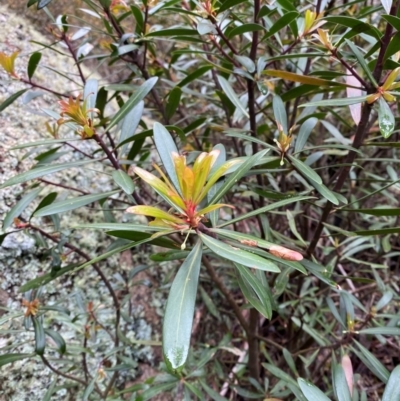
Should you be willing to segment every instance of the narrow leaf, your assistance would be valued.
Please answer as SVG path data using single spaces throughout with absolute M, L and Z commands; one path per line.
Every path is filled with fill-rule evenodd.
M 248 118 L 249 118 L 249 116 L 245 108 L 240 100 L 232 88 L 229 82 L 223 77 L 219 75 L 218 76 L 218 81 L 222 89 L 230 101 Z
M 382 5 L 385 10 L 387 14 L 390 14 L 391 9 L 393 0 L 381 0 Z
M 236 248 L 202 233 L 199 233 L 200 238 L 202 239 L 203 243 L 219 256 L 227 259 L 241 264 L 245 266 L 266 271 L 275 272 L 280 272 L 280 269 L 273 263 L 259 256 L 243 250 L 238 248 Z
M 253 211 L 218 225 L 218 228 L 221 228 L 225 226 L 233 224 L 244 219 L 246 219 L 252 217 L 256 215 L 270 211 L 295 202 L 300 201 L 311 199 L 313 199 L 313 197 L 309 196 L 300 196 L 296 197 L 293 197 L 276 202 Z
M 300 160 L 296 158 L 291 155 L 288 154 L 286 155 L 295 168 L 304 176 L 314 181 L 319 184 L 322 184 L 322 180 L 318 174 L 314 172 L 311 168 Z
M 13 177 L 9 179 L 0 186 L 0 189 L 10 186 L 22 183 L 28 181 L 50 174 L 66 169 L 80 166 L 86 164 L 96 162 L 95 158 L 94 159 L 86 160 L 68 163 L 60 164 L 48 165 L 50 166 L 37 167 L 19 175 Z
M 44 329 L 42 324 L 37 317 L 32 317 L 33 327 L 34 325 L 35 339 L 35 350 L 36 354 L 41 355 L 43 355 L 46 343 L 46 339 Z
M 226 192 L 228 192 L 231 187 L 240 179 L 255 165 L 262 159 L 269 150 L 268 149 L 261 151 L 254 155 L 246 159 L 246 161 L 240 165 L 240 167 L 235 170 L 224 182 L 217 190 L 213 197 L 209 201 L 210 205 L 215 203 L 224 196 Z
M 151 91 L 158 80 L 158 77 L 152 77 L 143 83 L 131 96 L 128 100 L 114 116 L 110 122 L 107 128 L 109 130 L 126 116 L 138 103 L 144 99 L 147 94 Z
M 278 131 L 282 130 L 284 134 L 288 135 L 288 126 L 287 115 L 285 107 L 281 97 L 277 96 L 273 96 L 273 108 L 274 116 L 275 120 L 278 125 Z
M 323 100 L 320 100 L 299 105 L 299 107 L 318 106 L 316 107 L 338 106 L 346 106 L 359 103 L 365 102 L 367 98 L 367 94 L 363 96 L 346 98 L 335 98 Z
M 381 133 L 384 138 L 389 138 L 392 134 L 394 130 L 395 126 L 395 119 L 393 114 L 389 106 L 384 99 L 380 98 L 379 101 L 378 118 L 379 116 L 379 126 Z
M 13 353 L 9 354 L 6 354 L 0 355 L 0 367 L 10 363 L 32 357 L 35 354 L 23 353 Z
M 155 144 L 158 152 L 163 163 L 164 168 L 169 176 L 173 184 L 180 194 L 180 188 L 179 183 L 175 169 L 174 162 L 172 156 L 173 153 L 179 153 L 176 146 L 174 141 L 171 135 L 165 127 L 161 124 L 156 122 L 153 127 L 154 137 Z
M 298 378 L 297 381 L 299 385 L 301 390 L 308 401 L 331 401 L 324 393 L 311 383 L 301 378 Z
M 382 399 L 382 401 L 399 401 L 400 399 L 400 388 L 399 384 L 400 380 L 400 365 L 399 365 L 391 372 L 388 383 L 387 383 Z
M 13 222 L 14 218 L 18 217 L 26 208 L 37 196 L 42 189 L 43 188 L 36 188 L 36 189 L 26 194 L 19 202 L 15 204 L 12 208 L 6 215 L 3 222 L 3 230 L 6 230 Z
M 163 328 L 163 353 L 168 367 L 174 371 L 178 369 L 182 368 L 187 358 L 190 346 L 190 341 L 197 290 L 198 279 L 200 271 L 202 251 L 202 246 L 201 241 L 198 241 L 180 268 L 174 280 L 169 293 L 164 319 Z
M 112 172 L 112 176 L 114 180 L 121 188 L 126 194 L 131 195 L 133 192 L 135 187 L 133 182 L 130 176 L 122 170 L 115 170 Z
M 30 57 L 29 61 L 28 62 L 27 71 L 29 79 L 31 79 L 32 78 L 41 59 L 42 55 L 40 52 L 34 52 Z
M 35 216 L 38 217 L 50 215 L 60 213 L 78 208 L 108 197 L 119 192 L 117 191 L 111 191 L 106 193 L 86 195 L 74 198 L 70 198 L 59 202 L 53 203 L 39 210 L 35 214 Z
M 14 102 L 17 99 L 29 89 L 23 89 L 15 93 L 5 100 L 0 106 L 0 112 L 1 112 Z
M 45 334 L 52 338 L 52 339 L 55 343 L 57 347 L 58 352 L 61 354 L 65 354 L 66 350 L 66 345 L 65 341 L 61 335 L 57 332 L 51 329 L 45 329 Z
M 338 401 L 352 401 L 352 399 L 349 388 L 347 382 L 344 370 L 341 364 L 337 364 L 334 368 L 333 374 L 334 376 L 334 383 L 335 391 Z

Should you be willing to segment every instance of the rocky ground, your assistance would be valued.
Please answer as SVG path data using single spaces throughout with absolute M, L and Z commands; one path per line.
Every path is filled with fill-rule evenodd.
M 9 352 L 33 352 L 33 331 L 26 331 L 23 324 L 21 301 L 23 297 L 19 292 L 19 286 L 49 270 L 51 262 L 41 248 L 37 237 L 11 227 L 0 248 L 0 355 Z M 49 119 L 41 110 L 57 107 L 55 96 L 31 90 L 0 114 L 0 184 L 13 176 L 30 168 L 35 154 L 29 156 L 26 149 L 9 151 L 12 146 L 47 138 L 44 125 Z M 59 305 L 78 315 L 83 302 L 93 301 L 99 308 L 104 324 L 112 324 L 114 316 L 108 291 L 95 272 L 89 268 L 72 277 L 66 277 L 47 286 L 42 295 L 48 305 Z M 9 364 L 0 369 L 0 401 L 40 401 L 52 383 L 63 387 L 65 380 L 57 378 L 37 357 Z M 127 337 L 132 340 L 157 340 L 165 293 L 156 291 L 159 280 L 155 273 L 150 270 L 137 276 L 137 282 L 147 284 L 136 286 L 132 292 L 133 320 L 127 327 Z M 31 42 L 48 42 L 30 21 L 4 5 L 0 5 L 0 22 L 4 40 L 0 44 L 0 50 L 8 54 L 17 50 L 21 51 L 16 62 L 18 75 L 26 76 L 26 67 L 29 55 L 41 47 Z M 61 78 L 50 69 L 72 72 L 75 68 L 71 59 L 50 51 L 45 51 L 34 79 L 39 84 L 46 85 L 50 83 L 53 90 L 63 92 L 76 89 L 74 84 Z M 109 176 L 96 163 L 96 169 L 70 169 L 66 172 L 53 174 L 51 180 L 86 189 L 91 192 L 103 192 L 113 189 Z M 88 216 L 84 208 L 64 216 L 61 222 L 62 229 L 88 253 L 92 256 L 105 249 L 110 242 L 102 233 L 90 231 L 72 231 L 73 224 L 87 221 Z M 127 346 L 127 356 L 132 359 L 132 369 L 121 379 L 122 386 L 154 373 L 152 366 L 159 356 L 156 350 L 154 355 L 149 346 Z M 101 264 L 105 274 L 112 279 L 114 287 L 118 289 L 118 274 L 124 274 L 147 259 L 144 249 L 133 254 L 129 252 Z M 80 346 L 77 335 L 82 335 L 81 320 L 74 322 L 56 312 L 50 312 L 45 315 L 45 326 L 55 329 L 60 318 L 65 319 L 62 330 L 63 337 L 76 347 Z M 0 223 L 15 203 L 30 189 L 25 183 L 0 190 Z M 16 80 L 11 80 L 0 71 L 0 103 L 25 86 Z M 103 335 L 98 335 L 93 341 L 94 356 L 88 360 L 89 367 L 93 369 L 103 353 L 110 349 L 110 339 Z M 73 388 L 67 386 L 52 396 L 51 400 L 76 400 L 77 395 Z M 81 154 L 68 152 L 60 161 L 80 160 Z M 101 210 L 90 212 L 90 221 L 102 221 L 103 215 Z M 37 205 L 34 201 L 22 214 L 22 218 L 27 218 Z M 88 142 L 81 144 L 81 149 L 91 152 L 92 143 Z M 42 194 L 56 189 L 45 187 Z M 29 102 L 32 93 L 39 96 Z M 43 227 L 43 221 L 33 221 Z M 71 357 L 79 355 L 77 350 Z M 16 313 L 20 315 L 11 320 Z

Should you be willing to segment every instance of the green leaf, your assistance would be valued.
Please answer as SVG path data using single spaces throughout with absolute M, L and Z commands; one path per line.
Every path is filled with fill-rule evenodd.
M 246 298 L 254 308 L 258 310 L 262 315 L 268 319 L 271 319 L 272 315 L 271 295 L 269 292 L 269 288 L 264 287 L 261 282 L 249 269 L 237 263 L 234 263 L 237 269 L 240 276 L 240 278 L 238 281 L 241 289 Z
M 1 112 L 14 102 L 17 99 L 29 89 L 23 89 L 19 91 L 12 95 L 3 102 L 0 106 L 0 112 Z
M 400 49 L 399 40 L 400 42 L 400 32 L 397 32 L 393 37 L 389 43 L 389 45 L 388 45 L 384 56 L 384 60 L 387 60 L 392 56 L 397 53 Z
M 318 184 L 322 184 L 322 182 L 321 178 L 312 168 L 308 166 L 300 160 L 296 158 L 291 155 L 287 154 L 286 156 L 297 170 L 298 170 L 300 174 L 304 176 L 304 177 L 316 182 Z
M 393 114 L 390 108 L 386 102 L 383 98 L 379 98 L 379 110 L 378 108 L 379 124 L 380 132 L 384 138 L 389 138 L 392 134 L 394 130 L 395 126 L 395 119 Z
M 338 400 L 339 401 L 352 401 L 352 399 L 349 388 L 347 382 L 344 370 L 341 364 L 337 364 L 334 368 L 333 374 L 334 376 L 334 381 L 335 393 Z
M 335 106 L 348 106 L 350 105 L 364 102 L 367 98 L 367 94 L 363 96 L 354 97 L 346 98 L 334 98 L 330 99 L 322 100 L 306 103 L 299 105 L 299 107 L 303 107 L 316 106 L 320 107 Z
M 172 156 L 172 153 L 180 154 L 179 153 L 172 137 L 168 130 L 160 123 L 156 122 L 153 127 L 155 145 L 159 154 L 164 167 L 173 184 L 179 193 L 181 192 Z
M 382 35 L 378 29 L 371 25 L 361 20 L 354 17 L 340 16 L 329 16 L 324 18 L 325 21 L 334 23 L 339 24 L 348 28 L 352 28 L 354 34 L 360 33 L 364 33 L 368 35 L 373 37 L 379 41 Z
M 273 272 L 280 272 L 280 269 L 273 263 L 257 255 L 229 245 L 222 242 L 200 232 L 199 235 L 205 245 L 209 248 L 216 254 L 221 257 L 243 265 L 252 268 Z
M 8 180 L 1 185 L 0 188 L 1 189 L 28 181 L 50 174 L 66 169 L 80 166 L 85 164 L 92 163 L 96 161 L 95 159 L 89 159 L 91 160 L 86 160 L 68 163 L 61 164 L 57 164 L 46 166 L 34 168 L 22 174 L 13 177 Z
M 9 150 L 12 150 L 21 149 L 29 147 L 45 146 L 50 145 L 61 143 L 71 142 L 76 141 L 81 141 L 81 139 L 74 139 L 70 138 L 72 139 L 51 139 L 38 141 L 25 143 L 14 146 Z
M 262 26 L 262 25 L 254 23 L 245 23 L 245 24 L 238 26 L 237 26 L 230 31 L 228 35 L 227 35 L 229 40 L 230 39 L 238 35 L 242 35 L 248 32 L 261 31 L 266 29 Z
M 73 228 L 90 228 L 94 229 L 115 230 L 121 230 L 145 232 L 149 231 L 150 232 L 159 232 L 162 227 L 149 226 L 145 225 L 125 223 L 88 223 L 84 224 L 78 224 L 73 226 Z
M 61 354 L 65 354 L 66 350 L 66 345 L 65 341 L 61 335 L 57 332 L 51 329 L 45 329 L 45 334 L 52 338 L 56 345 L 59 353 Z
M 276 33 L 288 25 L 293 21 L 300 15 L 297 11 L 290 11 L 285 13 L 271 26 L 264 38 L 268 38 Z
M 314 198 L 310 196 L 299 196 L 297 197 L 293 197 L 279 201 L 274 203 L 255 210 L 246 214 L 240 216 L 236 218 L 223 223 L 218 225 L 218 228 L 221 228 L 225 226 L 233 224 L 244 219 L 246 219 L 262 213 L 264 213 L 298 201 L 308 200 Z
M 383 335 L 394 336 L 400 336 L 400 327 L 390 327 L 387 326 L 383 327 L 375 327 L 362 329 L 357 332 L 360 334 Z
M 122 170 L 115 170 L 112 172 L 112 176 L 114 180 L 117 184 L 126 194 L 131 195 L 134 191 L 135 186 L 130 176 Z
M 136 27 L 135 29 L 136 33 L 142 33 L 144 30 L 144 19 L 143 14 L 139 7 L 135 5 L 130 5 L 131 11 L 136 21 Z
M 105 198 L 107 198 L 119 192 L 120 191 L 110 191 L 105 193 L 80 196 L 75 198 L 69 198 L 63 201 L 57 202 L 44 207 L 36 212 L 34 216 L 39 217 L 60 213 L 61 213 L 81 207 Z
M 377 216 L 400 216 L 400 208 L 373 208 L 371 209 L 341 209 L 343 210 L 351 212 L 355 212 L 365 214 Z
M 31 79 L 32 78 L 41 59 L 42 55 L 40 52 L 34 52 L 30 57 L 29 61 L 28 62 L 27 71 L 29 79 Z
M 146 35 L 146 37 L 158 37 L 177 36 L 197 36 L 199 35 L 197 30 L 186 28 L 170 28 L 168 29 L 161 29 L 151 32 Z
M 352 350 L 357 356 L 371 372 L 383 382 L 386 383 L 389 379 L 389 372 L 383 364 L 365 347 L 355 340 L 352 341 L 358 346 L 359 351 L 353 347 L 351 347 Z
M 86 100 L 86 105 L 87 109 L 95 108 L 98 90 L 98 80 L 96 79 L 88 79 L 85 84 L 84 89 L 83 98 L 85 102 Z M 96 112 L 92 111 L 88 114 L 92 120 L 94 117 L 95 113 Z
M 399 365 L 392 371 L 390 375 L 389 380 L 386 386 L 382 397 L 382 401 L 399 401 L 400 399 L 400 388 L 399 384 L 400 378 L 400 365 Z
M 355 56 L 359 64 L 375 87 L 378 87 L 378 84 L 375 79 L 365 60 L 363 55 L 358 48 L 354 43 L 347 39 L 345 39 L 346 42 Z
M 165 238 L 151 237 L 150 233 L 137 232 L 133 231 L 121 230 L 117 230 L 115 231 L 106 231 L 106 234 L 112 236 L 125 239 L 132 241 L 137 241 L 148 238 L 150 239 L 150 243 L 159 246 L 172 249 L 179 249 L 180 245 L 169 238 Z
M 396 17 L 397 16 L 387 15 L 384 14 L 380 16 L 384 19 L 398 31 L 400 31 L 400 18 Z
M 181 97 L 182 91 L 180 87 L 176 85 L 170 92 L 168 96 L 168 98 L 166 106 L 166 114 L 168 119 L 172 118 L 176 111 L 179 105 Z
M 181 88 L 185 86 L 196 79 L 200 77 L 212 69 L 212 66 L 211 65 L 208 65 L 197 68 L 193 73 L 189 74 L 178 83 L 177 86 L 179 86 Z
M 228 10 L 228 9 L 244 2 L 248 0 L 226 0 L 221 2 L 222 4 L 218 10 L 218 14 L 222 13 L 224 11 Z
M 339 201 L 335 194 L 331 191 L 324 185 L 323 184 L 319 184 L 310 178 L 306 177 L 311 185 L 326 199 L 335 205 L 339 205 Z
M 9 354 L 6 354 L 0 355 L 0 367 L 1 367 L 7 364 L 11 363 L 28 358 L 29 358 L 35 355 L 34 354 L 24 353 L 13 353 Z
M 52 0 L 39 0 L 37 5 L 37 9 L 39 10 L 47 6 Z
M 32 317 L 33 327 L 34 325 L 35 341 L 35 350 L 36 354 L 41 355 L 43 355 L 46 344 L 46 339 L 44 329 L 42 324 L 37 317 Z
M 27 8 L 28 8 L 37 3 L 38 0 L 29 0 L 27 4 Z
M 204 389 L 209 396 L 215 401 L 228 401 L 228 399 L 222 396 L 217 392 L 215 391 L 205 383 L 202 381 L 200 381 L 201 384 Z
M 71 264 L 67 266 L 62 268 L 61 269 L 54 272 L 53 271 L 49 273 L 39 276 L 34 279 L 29 281 L 19 288 L 19 293 L 24 293 L 30 290 L 35 289 L 48 283 L 63 275 L 68 273 L 78 266 L 78 264 Z
M 310 134 L 318 122 L 317 118 L 312 117 L 312 118 L 307 119 L 301 126 L 298 134 L 296 140 L 295 146 L 294 153 L 298 153 L 299 152 L 303 149 L 306 144 Z
M 217 189 L 215 193 L 209 201 L 210 205 L 215 203 L 224 196 L 235 183 L 239 180 L 255 165 L 262 159 L 269 150 L 267 149 L 262 151 L 261 151 L 254 155 L 250 157 L 246 158 L 245 162 L 244 162 L 232 173 L 228 177 L 221 186 Z
M 279 96 L 275 95 L 273 98 L 273 108 L 274 116 L 275 120 L 278 125 L 278 128 L 279 132 L 282 128 L 283 133 L 287 135 L 288 133 L 288 125 L 286 109 L 282 100 Z
M 158 80 L 158 77 L 152 77 L 143 83 L 130 97 L 127 101 L 114 116 L 106 128 L 109 130 L 126 116 L 138 103 L 144 99 L 147 94 L 151 91 Z
M 92 393 L 95 387 L 96 382 L 98 378 L 98 369 L 85 389 L 84 393 L 82 397 L 82 401 L 88 401 L 89 399 L 89 397 Z
M 174 280 L 169 293 L 163 324 L 163 353 L 168 367 L 173 371 L 181 369 L 185 363 L 187 358 L 190 346 L 190 341 L 194 312 L 197 289 L 198 279 L 200 271 L 202 252 L 202 246 L 201 241 L 198 241 L 180 268 Z
M 248 118 L 249 118 L 249 116 L 245 108 L 240 100 L 232 88 L 229 82 L 223 77 L 219 75 L 217 77 L 220 85 L 223 91 L 230 101 Z
M 297 381 L 299 385 L 301 390 L 308 401 L 331 401 L 324 393 L 311 383 L 301 378 L 298 378 Z
M 6 230 L 13 222 L 14 218 L 18 217 L 26 208 L 38 195 L 42 188 L 36 188 L 36 189 L 26 194 L 23 197 L 19 202 L 15 204 L 12 208 L 6 215 L 3 222 L 3 230 Z

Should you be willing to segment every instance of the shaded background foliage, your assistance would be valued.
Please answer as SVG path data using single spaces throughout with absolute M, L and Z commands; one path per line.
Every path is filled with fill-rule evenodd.
M 30 191 L 5 218 L 4 230 L 23 230 L 30 233 L 52 263 L 46 275 L 22 287 L 28 312 L 24 323 L 31 340 L 26 351 L 20 343 L 6 345 L 0 360 L 5 366 L 21 358 L 38 358 L 59 377 L 47 397 L 74 382 L 72 393 L 90 399 L 146 399 L 170 393 L 177 399 L 325 399 L 321 391 L 340 401 L 372 399 L 397 400 L 400 392 L 393 385 L 398 377 L 398 323 L 399 217 L 398 139 L 396 102 L 399 22 L 397 1 L 291 2 L 281 0 L 267 4 L 239 1 L 142 4 L 115 2 L 121 9 L 111 10 L 106 1 L 73 3 L 73 10 L 84 3 L 100 11 L 91 31 L 75 41 L 71 35 L 90 20 L 68 17 L 68 33 L 51 26 L 64 51 L 77 60 L 78 49 L 88 41 L 96 46 L 82 62 L 99 73 L 98 86 L 79 68 L 71 75 L 78 83 L 73 95 L 96 92 L 100 118 L 94 118 L 96 134 L 78 127 L 84 140 L 76 142 L 70 127 L 61 127 L 59 136 L 76 145 L 69 168 L 86 161 L 93 168 L 100 163 L 107 173 L 109 187 L 92 198 L 76 198 L 76 188 L 64 188 L 61 181 L 53 185 L 62 196 L 56 199 L 27 177 L 20 179 Z M 132 278 L 149 266 L 166 276 L 156 284 L 169 287 L 180 263 L 170 262 L 188 255 L 175 250 L 185 239 L 174 233 L 169 243 L 163 236 L 152 243 L 173 248 L 169 254 L 149 247 L 147 231 L 135 232 L 128 223 L 144 226 L 143 219 L 122 214 L 129 204 L 156 205 L 160 199 L 144 184 L 125 175 L 132 163 L 152 171 L 151 162 L 159 159 L 151 139 L 153 135 L 166 172 L 172 174 L 165 162 L 165 148 L 159 146 L 151 124 L 142 114 L 140 99 L 144 99 L 145 114 L 168 128 L 180 150 L 188 152 L 188 161 L 222 142 L 228 158 L 253 161 L 225 195 L 225 202 L 235 206 L 235 211 L 223 210 L 219 217 L 222 225 L 238 219 L 230 228 L 241 235 L 234 246 L 271 259 L 270 255 L 244 241 L 243 233 L 296 250 L 305 256 L 300 265 L 277 259 L 280 274 L 256 272 L 231 263 L 240 253 L 211 254 L 212 242 L 203 239 L 211 227 L 196 229 L 209 249 L 203 259 L 191 351 L 186 367 L 175 372 L 161 363 L 159 376 L 129 386 L 136 364 L 130 353 L 132 329 Z M 104 249 L 90 249 L 79 236 L 65 221 L 59 226 L 56 215 L 66 216 L 76 207 L 86 207 L 89 216 L 100 207 L 104 214 L 92 228 L 105 229 L 113 240 L 107 251 L 111 254 L 136 245 L 156 263 L 136 260 L 131 271 L 104 276 Z M 73 278 L 80 276 L 83 266 L 99 277 L 111 296 L 104 303 L 116 315 L 96 316 L 99 300 L 94 297 L 81 302 L 81 312 L 69 314 L 66 299 L 48 300 L 43 277 L 53 280 L 64 272 L 75 271 Z M 37 158 L 36 174 L 43 167 L 63 160 L 65 148 L 57 148 L 49 138 Z M 39 208 L 32 220 L 20 214 L 42 189 Z M 74 327 L 76 337 L 69 343 L 60 338 L 63 325 Z M 14 323 L 11 309 L 3 320 L 5 337 Z M 50 116 L 59 118 L 58 92 Z M 60 13 L 57 0 L 48 6 L 56 14 Z M 81 145 L 90 141 L 94 148 L 83 149 Z M 129 140 L 116 151 L 115 143 Z M 5 182 L 4 187 L 16 183 L 19 178 Z M 140 18 L 148 18 L 148 30 Z M 36 85 L 24 77 L 27 87 Z M 107 99 L 112 109 L 102 108 Z M 267 147 L 267 155 L 256 152 Z M 90 162 L 101 155 L 107 159 Z M 301 379 L 314 383 L 320 390 Z

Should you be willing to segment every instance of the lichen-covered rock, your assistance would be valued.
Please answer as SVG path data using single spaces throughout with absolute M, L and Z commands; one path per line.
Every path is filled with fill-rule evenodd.
M 107 352 L 113 349 L 113 341 L 107 332 L 88 321 L 87 308 L 89 302 L 93 302 L 97 317 L 103 326 L 112 329 L 115 322 L 115 310 L 108 289 L 95 270 L 90 267 L 71 275 L 66 275 L 46 286 L 40 296 L 41 302 L 49 309 L 43 316 L 44 327 L 59 331 L 68 344 L 69 354 L 63 359 L 71 361 L 72 373 L 82 376 L 81 365 L 81 350 L 85 345 L 85 328 L 89 323 L 87 345 L 93 351 L 87 358 L 88 370 L 94 373 Z M 54 267 L 55 257 L 49 254 L 41 241 L 46 241 L 51 248 L 55 245 L 50 239 L 12 226 L 7 231 L 0 248 L 0 307 L 8 307 L 7 313 L 0 309 L 0 356 L 9 353 L 30 353 L 34 351 L 34 334 L 31 327 L 27 329 L 23 316 L 24 310 L 21 303 L 25 295 L 19 292 L 19 288 L 28 281 L 47 273 Z M 26 157 L 29 149 L 9 150 L 14 146 L 24 143 L 51 138 L 46 132 L 44 125 L 49 119 L 42 109 L 58 109 L 57 98 L 36 88 L 28 91 L 0 114 L 0 184 L 32 167 L 34 156 L 48 149 L 36 147 L 31 157 Z M 53 396 L 52 400 L 78 400 L 77 388 L 71 382 L 53 374 L 41 361 L 39 357 L 33 357 L 0 367 L 0 400 L 15 401 L 41 400 L 54 381 L 57 386 L 67 385 Z M 26 76 L 26 67 L 30 54 L 41 47 L 31 41 L 48 43 L 48 39 L 41 34 L 26 20 L 15 14 L 4 5 L 0 5 L 0 23 L 4 40 L 0 44 L 0 50 L 9 54 L 17 50 L 21 51 L 16 62 L 17 75 Z M 84 222 L 103 221 L 102 210 L 91 210 L 89 215 L 83 208 L 63 215 L 60 222 L 61 230 L 70 242 L 76 244 L 91 257 L 99 255 L 111 242 L 103 233 L 85 230 L 73 231 L 72 225 Z M 83 189 L 92 193 L 109 191 L 114 188 L 109 175 L 103 174 L 108 167 L 98 162 L 94 168 L 73 168 L 48 176 L 48 180 Z M 75 67 L 72 59 L 44 49 L 42 59 L 33 80 L 39 85 L 50 86 L 53 91 L 65 92 L 77 90 L 77 86 L 51 70 L 74 71 Z M 100 267 L 122 301 L 127 295 L 126 280 L 128 270 L 148 257 L 138 250 L 126 266 L 120 263 L 119 255 L 101 263 Z M 127 340 L 149 340 L 154 338 L 154 329 L 148 322 L 142 308 L 133 302 L 128 321 L 122 323 Z M 29 190 L 32 183 L 11 186 L 0 190 L 0 223 L 20 198 Z M 123 374 L 117 384 L 121 386 L 135 378 L 137 359 L 151 363 L 154 358 L 149 347 L 126 347 L 125 356 L 132 360 L 132 367 Z M 26 86 L 17 80 L 12 80 L 0 70 L 0 104 L 9 97 Z M 40 195 L 56 191 L 60 199 L 76 194 L 62 188 L 47 185 Z M 65 162 L 83 159 L 82 154 L 70 150 L 56 162 Z M 32 223 L 51 233 L 51 220 L 33 218 Z M 46 353 L 57 359 L 56 344 L 48 337 Z M 79 142 L 79 149 L 90 153 L 97 145 L 92 141 Z M 21 219 L 27 220 L 37 205 L 38 201 L 34 201 L 22 212 Z M 64 263 L 83 262 L 82 258 L 71 252 Z M 63 135 L 74 136 L 63 127 Z M 68 368 L 68 364 L 64 367 L 54 362 L 57 369 Z M 110 358 L 115 363 L 112 352 Z

